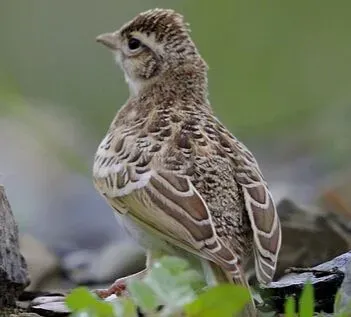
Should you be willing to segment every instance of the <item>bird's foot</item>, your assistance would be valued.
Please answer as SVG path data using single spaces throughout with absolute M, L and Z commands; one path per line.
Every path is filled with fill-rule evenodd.
M 128 296 L 127 284 L 127 280 L 132 279 L 140 279 L 144 277 L 147 271 L 145 270 L 144 270 L 137 273 L 121 278 L 117 279 L 109 288 L 105 289 L 98 289 L 93 292 L 99 297 L 99 298 L 104 299 L 112 295 L 121 296 Z
M 109 288 L 105 289 L 98 289 L 94 291 L 96 295 L 98 295 L 99 298 L 104 299 L 110 296 L 115 294 L 117 296 L 124 296 L 128 295 L 127 292 L 126 286 L 126 282 L 124 281 L 120 281 L 120 279 L 117 279 Z

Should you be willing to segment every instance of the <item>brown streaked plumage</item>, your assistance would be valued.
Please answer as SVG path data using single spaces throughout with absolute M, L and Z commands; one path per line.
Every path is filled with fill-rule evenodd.
M 130 87 L 131 96 L 117 114 L 96 153 L 93 173 L 95 186 L 113 208 L 126 219 L 126 225 L 150 250 L 162 250 L 167 253 L 183 250 L 195 255 L 221 270 L 226 279 L 245 284 L 242 267 L 244 260 L 254 252 L 256 262 L 256 271 L 259 282 L 267 283 L 273 278 L 281 241 L 280 224 L 272 197 L 255 159 L 248 149 L 233 136 L 215 117 L 207 97 L 207 65 L 198 52 L 190 37 L 182 16 L 171 10 L 155 9 L 140 14 L 116 32 L 101 35 L 96 39 L 112 49 Z

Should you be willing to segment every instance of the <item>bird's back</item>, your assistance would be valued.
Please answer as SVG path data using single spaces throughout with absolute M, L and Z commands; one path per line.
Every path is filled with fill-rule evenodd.
M 135 109 L 141 100 L 136 101 L 132 100 L 121 111 L 113 123 L 109 132 L 97 154 L 96 164 L 100 165 L 99 170 L 106 170 L 107 166 L 101 166 L 102 160 L 99 161 L 99 156 L 105 158 L 104 164 L 110 163 L 111 176 L 115 170 L 116 163 L 121 165 L 134 167 L 135 173 L 131 168 L 127 169 L 128 178 L 120 179 L 120 188 L 124 189 L 124 194 L 130 193 L 121 182 L 126 181 L 129 177 L 137 179 L 141 173 L 152 169 L 169 171 L 189 178 L 208 206 L 217 234 L 239 257 L 249 253 L 252 245 L 252 233 L 241 187 L 235 180 L 235 163 L 228 154 L 229 145 L 233 140 L 230 133 L 218 121 L 213 115 L 209 105 L 203 102 L 201 104 L 192 98 L 186 98 L 174 100 L 171 93 L 169 95 L 165 94 L 151 105 L 146 101 L 139 110 Z M 108 184 L 113 184 L 113 180 L 109 182 L 103 182 L 105 192 L 109 190 L 115 191 L 115 189 L 107 189 Z M 110 162 L 107 157 L 115 157 Z
M 195 187 L 208 206 L 217 234 L 240 258 L 250 253 L 253 239 L 250 223 L 245 206 L 244 196 L 240 185 L 235 180 L 235 163 L 228 153 L 229 148 L 233 138 L 229 131 L 216 119 L 207 104 L 203 109 L 197 109 L 186 104 L 178 112 L 178 116 L 183 118 L 180 124 L 173 130 L 177 131 L 169 141 L 162 163 L 170 170 L 174 168 L 189 177 Z

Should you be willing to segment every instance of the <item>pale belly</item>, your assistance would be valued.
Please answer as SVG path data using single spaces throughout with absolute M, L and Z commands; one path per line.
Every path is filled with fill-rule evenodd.
M 128 214 L 115 214 L 117 220 L 123 227 L 132 239 L 138 243 L 142 247 L 146 249 L 162 250 L 168 254 L 174 254 L 178 253 L 175 247 L 174 247 L 160 236 L 156 235 L 133 221 Z
M 148 263 L 153 263 L 154 260 L 163 256 L 176 256 L 187 260 L 191 268 L 196 270 L 201 275 L 205 273 L 203 270 L 203 261 L 207 261 L 205 259 L 187 251 L 168 242 L 163 239 L 163 238 L 153 234 L 142 228 L 136 223 L 126 214 L 122 215 L 116 214 L 117 221 L 121 224 L 133 239 L 142 247 L 146 250 L 152 252 L 148 252 L 148 256 L 151 255 L 147 262 Z M 206 278 L 204 274 L 203 280 Z

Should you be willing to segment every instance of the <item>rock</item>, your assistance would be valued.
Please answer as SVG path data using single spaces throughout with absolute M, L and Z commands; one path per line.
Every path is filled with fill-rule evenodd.
M 312 206 L 299 206 L 289 200 L 282 200 L 277 206 L 282 226 L 282 234 L 283 240 L 279 258 L 276 276 L 278 278 L 283 275 L 285 270 L 289 267 L 311 267 L 329 260 L 351 249 L 351 235 L 345 231 L 339 229 L 338 225 L 334 218 L 331 218 L 329 213 Z
M 84 250 L 73 252 L 64 257 L 61 264 L 70 279 L 76 283 L 80 284 L 95 283 L 108 283 L 112 282 L 118 278 L 138 272 L 144 269 L 146 261 L 145 252 L 141 247 L 132 242 L 127 240 L 114 243 L 108 245 L 98 252 L 93 250 Z
M 350 309 L 351 297 L 351 263 L 350 261 L 347 265 L 346 271 L 345 272 L 345 276 L 341 286 L 339 290 L 340 299 L 337 305 L 335 305 L 335 313 L 341 313 L 345 310 L 349 310 Z
M 35 306 L 49 303 L 56 302 L 60 302 L 64 301 L 65 296 L 41 296 L 36 298 L 32 301 L 31 306 Z
M 21 301 L 31 301 L 38 297 L 42 297 L 59 296 L 65 296 L 65 293 L 54 292 L 36 291 L 30 291 L 26 290 L 19 296 L 18 300 Z
M 4 187 L 0 185 L 0 307 L 7 305 L 15 305 L 16 299 L 29 283 L 29 280 L 27 268 L 25 261 L 19 250 L 18 230 L 17 225 L 14 219 L 13 214 L 5 193 Z
M 41 297 L 50 298 L 58 298 L 56 297 L 64 298 L 65 294 L 64 293 L 46 292 L 40 292 L 24 291 L 19 297 L 17 303 L 16 301 L 16 306 L 26 311 L 28 311 L 29 307 L 32 305 L 32 301 L 37 298 L 43 298 Z
M 65 297 L 63 296 L 46 296 L 42 297 L 38 297 L 33 300 L 30 306 L 30 311 L 37 313 L 43 316 L 52 317 L 56 317 L 67 316 L 70 314 L 70 310 L 66 307 L 65 302 Z
M 21 312 L 14 314 L 10 314 L 9 317 L 43 317 L 35 313 L 27 312 Z
M 31 304 L 30 310 L 37 313 L 41 316 L 50 317 L 61 317 L 68 316 L 71 312 L 65 305 L 65 296 L 42 296 L 44 297 L 39 297 L 33 300 Z M 103 301 L 111 302 L 117 299 L 117 295 L 112 295 L 107 298 Z M 137 316 L 140 317 L 144 317 L 144 316 L 137 307 Z
M 66 173 L 62 173 L 61 178 L 55 178 L 50 186 L 54 191 L 54 195 L 50 198 L 50 202 L 47 208 L 51 211 L 43 214 L 37 221 L 36 236 L 46 243 L 49 248 L 54 251 L 59 258 L 65 257 L 68 253 L 87 249 L 96 251 L 100 250 L 110 243 L 118 243 L 127 237 L 127 234 L 116 220 L 114 212 L 97 192 L 92 183 L 91 179 L 81 174 L 74 173 L 70 170 Z M 54 223 L 55 227 L 46 225 Z
M 110 242 L 114 241 L 118 242 L 128 236 L 124 229 L 116 222 L 113 210 L 97 192 L 94 187 L 90 175 L 91 163 L 90 154 L 95 148 L 94 141 L 86 137 L 86 133 L 62 107 L 47 102 L 43 103 L 37 100 L 24 99 L 20 101 L 15 98 L 6 98 L 7 109 L 19 109 L 25 105 L 26 116 L 0 116 L 0 147 L 7 150 L 2 152 L 0 158 L 0 183 L 5 183 L 7 192 L 19 226 L 25 228 L 26 232 L 33 235 L 59 257 L 69 252 L 87 248 L 98 249 Z M 65 148 L 65 153 L 69 153 L 70 160 L 77 163 L 78 170 L 71 168 L 71 164 L 61 152 L 60 148 Z M 42 131 L 50 131 L 49 134 Z
M 32 236 L 28 234 L 23 234 L 25 235 L 20 236 L 20 249 L 27 263 L 31 283 L 27 289 L 28 290 L 51 290 L 54 288 L 59 288 L 58 281 L 57 283 L 58 278 L 54 278 L 59 275 L 60 270 L 59 266 L 59 262 L 56 256 L 51 252 L 47 248 L 43 243 L 36 239 Z
M 351 231 L 349 232 L 345 229 L 341 228 L 337 220 L 332 214 L 317 207 L 311 206 L 300 206 L 288 199 L 284 199 L 277 204 L 277 208 L 281 222 L 282 232 L 282 246 L 280 252 L 275 276 L 275 280 L 283 276 L 286 269 L 290 267 L 311 267 L 327 261 L 343 253 L 348 252 L 351 248 Z M 250 284 L 256 284 L 253 258 L 247 263 L 247 268 Z M 320 242 L 323 238 L 323 243 Z
M 306 269 L 301 269 L 302 273 L 291 273 L 284 276 L 279 281 L 270 283 L 268 287 L 263 288 L 261 295 L 265 302 L 267 304 L 280 313 L 284 312 L 283 311 L 285 300 L 289 295 L 298 299 L 305 284 L 309 281 L 314 286 L 315 294 L 315 308 L 316 312 L 321 312 L 332 313 L 336 293 L 343 281 L 345 273 L 351 259 L 351 251 L 337 257 L 330 261 L 321 264 L 315 267 Z
M 7 316 L 16 317 L 21 313 L 24 312 L 24 311 L 16 307 L 2 307 L 0 310 L 0 316 L 3 317 L 9 317 Z
M 340 217 L 344 220 L 343 225 L 347 227 L 350 231 L 351 229 L 351 170 L 345 172 L 344 170 L 337 175 L 333 175 L 326 180 L 324 185 L 320 196 L 318 201 L 321 206 L 326 210 Z

